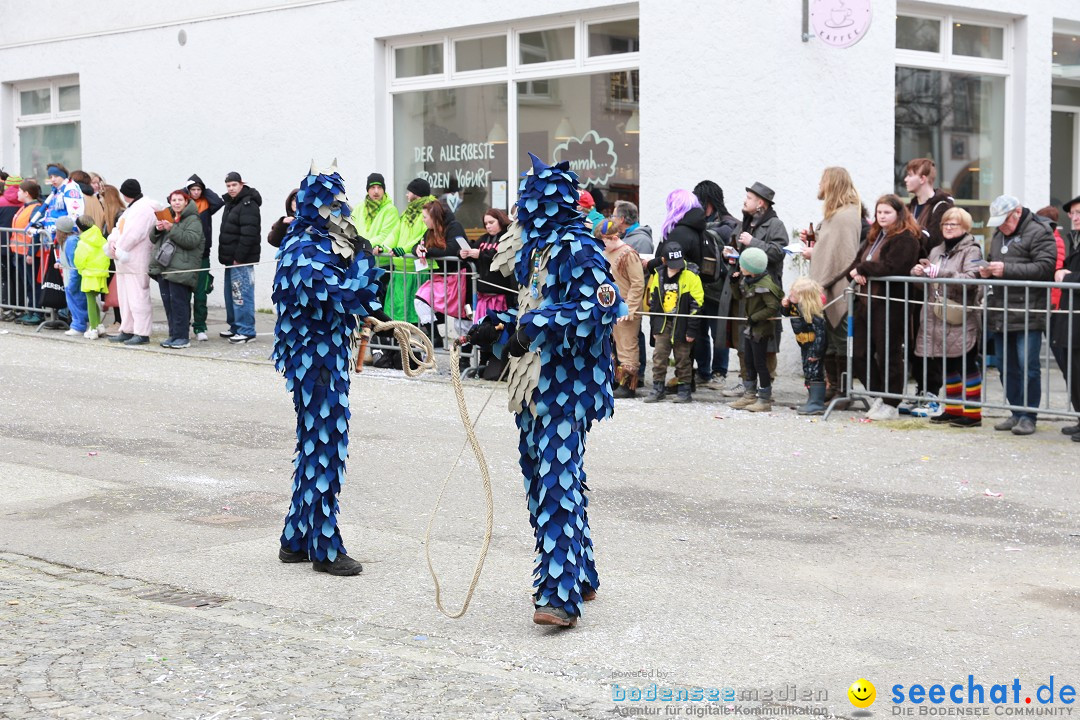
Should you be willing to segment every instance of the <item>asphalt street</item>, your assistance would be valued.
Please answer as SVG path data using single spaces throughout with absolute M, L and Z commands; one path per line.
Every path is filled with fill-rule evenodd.
M 888 715 L 888 686 L 983 679 L 1040 684 L 1051 675 L 1080 684 L 1080 488 L 1077 470 L 1080 446 L 1057 432 L 1062 423 L 1042 422 L 1033 437 L 905 423 L 863 423 L 847 412 L 822 422 L 780 407 L 766 416 L 729 410 L 709 391 L 688 406 L 620 401 L 614 418 L 593 429 L 585 456 L 601 588 L 576 629 L 561 632 L 532 625 L 530 591 L 533 544 L 516 457 L 517 435 L 501 389 L 478 381 L 465 394 L 474 413 L 491 398 L 477 428 L 494 480 L 495 522 L 490 553 L 471 607 L 459 621 L 438 614 L 421 544 L 435 497 L 465 439 L 446 374 L 412 380 L 370 367 L 353 379 L 350 471 L 340 501 L 345 546 L 366 568 L 359 578 L 332 578 L 275 558 L 290 487 L 295 416 L 282 380 L 267 361 L 270 338 L 237 348 L 215 339 L 185 353 L 36 335 L 4 324 L 0 341 L 0 717 L 314 717 L 615 717 L 631 710 L 614 685 L 812 690 L 831 714 L 851 716 L 846 688 L 862 676 L 878 685 L 877 718 Z M 452 478 L 433 531 L 432 552 L 449 605 L 461 604 L 483 536 L 484 498 L 475 462 L 467 455 Z M 794 399 L 800 380 L 780 378 Z

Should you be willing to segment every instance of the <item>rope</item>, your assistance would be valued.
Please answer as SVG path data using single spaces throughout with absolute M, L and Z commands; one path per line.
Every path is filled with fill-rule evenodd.
M 451 376 L 460 415 L 467 436 L 450 470 L 447 474 L 429 518 L 424 538 L 425 558 L 435 589 L 435 601 L 439 612 L 452 619 L 459 619 L 464 615 L 468 608 L 479 580 L 492 538 L 493 518 L 493 497 L 489 469 L 481 447 L 475 433 L 475 429 L 494 392 L 502 386 L 493 387 L 474 421 L 470 417 L 464 396 L 461 381 L 459 359 L 460 352 L 458 344 L 453 343 L 450 354 Z M 457 613 L 451 613 L 445 608 L 441 599 L 441 588 L 430 554 L 430 542 L 432 527 L 449 482 L 467 447 L 471 447 L 478 464 L 482 478 L 486 505 L 485 532 L 483 541 L 462 607 Z
M 423 541 L 427 566 L 435 587 L 435 602 L 439 612 L 452 619 L 460 619 L 467 610 L 479 581 L 489 548 L 493 532 L 493 496 L 489 469 L 481 447 L 475 433 L 475 429 L 493 395 L 501 386 L 497 384 L 492 389 L 476 417 L 475 421 L 471 420 L 464 396 L 459 359 L 461 346 L 456 342 L 451 345 L 450 358 L 451 378 L 460 417 L 466 432 L 466 439 L 445 478 L 428 521 Z M 467 447 L 471 447 L 479 467 L 483 483 L 486 508 L 485 533 L 482 545 L 462 607 L 457 613 L 451 613 L 442 604 L 441 588 L 430 554 L 430 542 L 433 524 L 451 478 Z M 416 377 L 437 367 L 432 340 L 413 324 L 402 321 L 379 321 L 370 328 L 373 332 L 380 333 L 392 330 L 398 342 L 402 360 L 402 369 L 408 377 Z M 366 338 L 361 334 L 354 334 L 354 350 L 366 344 Z M 414 339 L 426 357 L 422 360 L 416 356 Z M 362 353 L 354 353 L 357 364 L 362 363 Z

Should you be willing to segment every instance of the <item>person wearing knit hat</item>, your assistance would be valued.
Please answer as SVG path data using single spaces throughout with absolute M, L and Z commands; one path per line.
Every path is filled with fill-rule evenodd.
M 390 259 L 393 269 L 388 282 L 386 311 L 392 319 L 418 323 L 414 301 L 419 283 L 419 273 L 415 272 L 419 260 L 404 256 L 412 254 L 428 229 L 423 217 L 423 208 L 427 203 L 438 201 L 432 196 L 429 182 L 422 178 L 414 178 L 406 187 L 407 204 L 393 233 L 381 244 L 377 245 L 373 242 L 373 250 L 378 257 Z
M 769 272 L 769 256 L 759 247 L 749 247 L 742 251 L 739 257 L 739 276 L 732 286 L 732 295 L 743 300 L 746 321 L 743 327 L 743 347 L 742 356 L 747 364 L 744 396 L 730 405 L 735 409 L 742 409 L 752 412 L 769 412 L 772 408 L 772 381 L 767 358 L 769 342 L 776 334 L 776 318 L 780 311 L 783 292 Z
M 53 189 L 37 212 L 32 224 L 46 232 L 50 238 L 53 234 L 56 221 L 61 217 L 70 216 L 73 220 L 84 213 L 84 198 L 78 184 L 70 180 L 68 170 L 61 163 L 50 163 L 47 170 L 48 178 L 48 183 Z
M 8 175 L 3 182 L 2 195 L 0 195 L 0 209 L 5 208 L 19 208 L 22 204 L 18 199 L 19 185 L 23 182 L 23 178 L 17 175 Z M 0 227 L 10 227 L 10 223 L 0 223 Z
M 109 338 L 111 342 L 134 346 L 148 344 L 152 329 L 152 310 L 149 288 L 149 270 L 151 247 L 150 233 L 157 219 L 155 213 L 161 206 L 142 195 L 141 186 L 136 179 L 127 179 L 122 183 L 120 193 L 131 200 L 113 231 L 108 237 L 106 253 L 115 259 L 117 293 L 121 318 L 120 333 Z
M 395 235 L 400 217 L 385 187 L 385 179 L 381 173 L 373 172 L 366 179 L 366 196 L 363 203 L 355 203 L 351 217 L 359 235 L 369 241 L 373 248 L 378 247 L 384 251 L 388 250 L 388 243 Z M 379 263 L 385 266 L 390 262 L 384 257 Z
M 583 190 L 579 193 L 578 207 L 582 212 L 586 214 L 586 226 L 592 228 L 599 224 L 604 218 L 603 214 L 599 212 L 592 194 L 589 191 Z

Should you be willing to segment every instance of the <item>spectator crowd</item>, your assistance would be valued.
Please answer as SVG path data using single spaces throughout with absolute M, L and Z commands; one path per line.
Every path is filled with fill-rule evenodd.
M 690 403 L 697 388 L 709 387 L 732 399 L 730 407 L 751 412 L 771 411 L 778 349 L 788 326 L 800 350 L 806 395 L 799 414 L 822 414 L 832 400 L 841 408 L 847 368 L 873 399 L 866 417 L 889 421 L 906 412 L 961 429 L 981 426 L 985 363 L 998 367 L 1010 415 L 993 427 L 1019 435 L 1034 434 L 1043 385 L 1042 357 L 1046 341 L 1064 377 L 1072 410 L 1080 411 L 1080 300 L 1071 288 L 1049 288 L 1040 283 L 1080 283 L 1080 196 L 1064 204 L 1064 224 L 1056 206 L 1033 211 L 1012 195 L 993 200 L 986 225 L 993 230 L 986 246 L 973 234 L 974 218 L 937 186 L 934 161 L 918 157 L 905 166 L 906 200 L 890 192 L 866 206 L 844 167 L 825 168 L 818 187 L 822 219 L 792 235 L 776 213 L 777 193 L 760 180 L 747 185 L 738 213 L 729 212 L 721 186 L 709 179 L 669 193 L 659 233 L 641 222 L 636 204 L 622 199 L 609 207 L 598 190 L 581 190 L 578 207 L 608 259 L 620 293 L 630 309 L 614 331 L 615 397 Z M 194 173 L 161 202 L 144 196 L 135 178 L 113 187 L 99 175 L 53 163 L 47 168 L 48 185 L 0 172 L 0 305 L 2 320 L 35 326 L 59 318 L 66 334 L 130 345 L 149 344 L 152 324 L 150 280 L 156 281 L 169 326 L 161 347 L 176 351 L 207 340 L 207 298 L 215 291 L 210 256 L 216 238 L 228 327 L 218 335 L 233 345 L 256 340 L 254 270 L 263 255 L 262 196 L 237 172 L 228 173 L 221 196 Z M 388 273 L 381 293 L 389 316 L 422 326 L 437 348 L 465 335 L 474 323 L 517 302 L 518 287 L 490 268 L 500 240 L 513 226 L 513 218 L 497 207 L 484 210 L 482 232 L 468 233 L 455 214 L 462 202 L 458 187 L 436 196 L 426 179 L 415 178 L 404 187 L 405 210 L 398 213 L 381 173 L 370 173 L 351 219 Z M 295 216 L 297 190 L 292 191 L 266 237 L 267 244 L 278 248 Z M 482 350 L 480 375 L 492 381 L 502 376 L 504 362 Z M 376 365 L 400 368 L 400 354 L 390 349 L 375 354 Z M 738 373 L 729 380 L 731 349 L 737 354 Z M 1080 443 L 1080 423 L 1062 430 Z M 652 348 L 651 376 L 646 380 L 646 356 Z M 799 276 L 783 278 L 797 264 Z

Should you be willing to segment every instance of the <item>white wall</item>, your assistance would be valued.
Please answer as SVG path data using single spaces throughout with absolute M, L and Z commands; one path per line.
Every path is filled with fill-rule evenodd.
M 48 22 L 40 22 L 40 12 L 24 3 L 0 3 L 0 80 L 6 83 L 76 73 L 81 80 L 83 165 L 118 185 L 125 177 L 139 177 L 147 194 L 161 198 L 194 171 L 220 191 L 227 171 L 237 170 L 264 195 L 264 228 L 282 213 L 283 199 L 303 176 L 312 157 L 321 165 L 334 158 L 357 197 L 367 173 L 377 169 L 389 175 L 391 164 L 381 38 L 485 24 L 496 26 L 534 14 L 569 14 L 609 6 L 596 0 L 546 0 L 542 5 L 461 0 L 452 4 L 381 3 L 377 7 L 355 0 L 293 2 L 258 0 L 191 0 L 183 4 L 97 1 L 89 13 L 84 2 L 51 0 Z M 759 0 L 753 3 L 644 0 L 640 5 L 642 44 L 641 169 L 642 220 L 657 226 L 662 222 L 666 192 L 711 177 L 725 189 L 730 210 L 738 211 L 747 185 L 758 179 L 776 189 L 778 213 L 791 230 L 819 217 L 816 184 L 825 165 L 846 165 L 867 202 L 892 188 L 894 36 L 895 0 L 874 0 L 875 23 L 862 43 L 844 51 L 801 40 L 801 4 L 795 0 Z M 1018 24 L 1012 140 L 1014 153 L 1006 188 L 1036 207 L 1047 200 L 1049 170 L 1050 35 L 1055 17 L 1080 22 L 1080 3 L 1024 0 L 1025 19 Z M 0 116 L 5 166 L 16 166 L 10 93 L 4 93 Z M 1016 4 L 998 0 L 956 0 L 951 6 L 1016 15 Z M 258 305 L 269 306 L 270 264 L 256 274 Z M 182 28 L 188 37 L 184 47 L 176 39 Z M 97 37 L 94 33 L 131 30 Z

